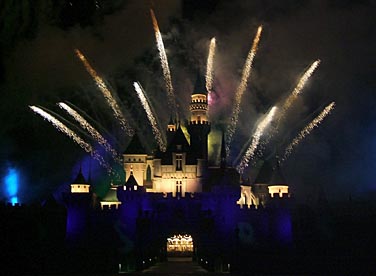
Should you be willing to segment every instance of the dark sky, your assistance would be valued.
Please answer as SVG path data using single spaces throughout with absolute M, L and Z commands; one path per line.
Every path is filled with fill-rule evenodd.
M 218 102 L 212 111 L 213 129 L 224 128 L 230 114 L 234 92 L 240 79 L 242 68 L 258 26 L 262 24 L 264 29 L 247 90 L 243 97 L 242 108 L 234 148 L 237 152 L 251 134 L 257 120 L 275 104 L 281 103 L 291 91 L 306 68 L 316 59 L 321 59 L 321 64 L 306 86 L 301 96 L 289 113 L 283 126 L 266 150 L 281 153 L 293 137 L 332 100 L 338 104 L 332 114 L 299 145 L 281 168 L 294 193 L 302 200 L 315 198 L 318 190 L 323 189 L 329 199 L 367 196 L 376 190 L 375 173 L 376 169 L 375 50 L 375 1 L 314 0 L 310 1 L 284 0 L 227 1 L 223 0 L 187 1 L 164 0 L 152 2 L 161 29 L 169 60 L 177 101 L 182 110 L 186 110 L 197 71 L 205 69 L 208 42 L 214 35 L 218 41 L 215 65 L 215 88 Z M 150 2 L 133 0 L 99 1 L 8 0 L 0 2 L 0 29 L 1 35 L 0 78 L 2 127 L 0 133 L 0 170 L 2 178 L 11 166 L 21 171 L 21 199 L 25 201 L 40 199 L 72 180 L 80 165 L 88 160 L 87 154 L 72 141 L 28 109 L 28 105 L 41 105 L 69 119 L 54 103 L 68 100 L 83 110 L 111 134 L 106 135 L 122 152 L 129 141 L 128 137 L 123 136 L 107 105 L 73 52 L 74 47 L 82 50 L 94 67 L 111 85 L 122 105 L 124 112 L 147 141 L 152 141 L 152 133 L 131 84 L 137 79 L 144 86 L 164 126 L 171 115 L 166 112 L 164 85 L 149 12 Z M 97 186 L 104 172 L 93 160 L 90 164 Z

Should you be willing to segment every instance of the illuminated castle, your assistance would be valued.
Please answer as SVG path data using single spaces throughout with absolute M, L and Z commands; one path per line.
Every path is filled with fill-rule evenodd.
M 166 132 L 168 143 L 166 152 L 158 151 L 153 155 L 148 154 L 136 133 L 123 154 L 123 164 L 126 177 L 124 189 L 129 186 L 128 182 L 134 182 L 134 190 L 141 187 L 144 192 L 160 194 L 165 197 L 169 194 L 173 197 L 185 197 L 187 193 L 191 195 L 204 192 L 210 192 L 213 187 L 224 184 L 240 190 L 240 197 L 236 202 L 241 208 L 253 206 L 257 209 L 259 205 L 265 207 L 269 200 L 275 196 L 280 197 L 289 196 L 288 186 L 279 173 L 279 169 L 275 169 L 275 165 L 265 162 L 252 186 L 248 181 L 241 180 L 239 175 L 234 168 L 227 168 L 224 137 L 222 134 L 221 157 L 220 167 L 208 167 L 208 136 L 211 129 L 211 125 L 208 119 L 208 103 L 207 99 L 208 93 L 204 81 L 198 75 L 191 98 L 189 108 L 191 113 L 187 128 L 190 139 L 189 143 L 179 122 L 174 122 L 171 116 Z M 101 209 L 105 206 L 118 208 L 121 203 L 117 196 L 117 190 L 119 186 L 111 185 L 107 195 L 100 201 Z M 71 193 L 89 193 L 89 184 L 84 181 L 81 171 L 76 180 L 71 186 Z
M 254 184 L 242 179 L 235 169 L 226 166 L 226 154 L 223 134 L 222 140 L 220 165 L 214 167 L 208 165 L 208 137 L 211 127 L 208 117 L 207 91 L 203 82 L 199 77 L 191 96 L 190 109 L 191 115 L 186 127 L 190 137 L 188 141 L 179 122 L 175 122 L 171 119 L 167 127 L 168 144 L 165 152 L 157 151 L 152 155 L 146 152 L 136 133 L 123 154 L 124 169 L 126 176 L 123 185 L 111 185 L 107 195 L 98 201 L 80 172 L 77 178 L 71 186 L 70 193 L 64 201 L 68 211 L 67 224 L 67 240 L 75 246 L 88 237 L 86 233 L 96 236 L 111 225 L 115 225 L 115 232 L 108 233 L 106 237 L 113 235 L 121 237 L 111 246 L 130 246 L 129 252 L 142 252 L 141 256 L 165 252 L 203 256 L 212 256 L 218 245 L 224 248 L 231 247 L 238 239 L 247 244 L 256 242 L 260 245 L 272 242 L 288 245 L 292 239 L 292 224 L 290 214 L 287 210 L 290 200 L 288 187 L 282 177 L 277 177 L 278 171 L 266 161 Z M 192 237 L 188 251 L 177 249 L 174 237 Z M 225 259 L 231 258 L 230 254 L 224 253 Z M 253 235 L 249 236 L 249 226 Z
M 200 78 L 198 78 L 193 92 L 191 98 L 190 108 L 191 114 L 190 120 L 188 124 L 188 130 L 190 137 L 190 144 L 187 140 L 179 123 L 174 123 L 171 118 L 167 128 L 168 146 L 165 152 L 158 152 L 153 156 L 148 155 L 142 146 L 137 135 L 135 135 L 123 155 L 124 159 L 124 169 L 127 181 L 132 172 L 138 184 L 145 187 L 147 192 L 166 193 L 171 193 L 175 197 L 178 192 L 183 198 L 186 193 L 197 193 L 202 192 L 204 175 L 207 166 L 208 154 L 208 135 L 210 131 L 210 123 L 208 120 L 208 113 L 207 92 L 204 84 Z

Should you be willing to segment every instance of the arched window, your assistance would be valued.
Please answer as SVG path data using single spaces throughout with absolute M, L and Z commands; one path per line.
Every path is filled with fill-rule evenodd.
M 151 181 L 151 170 L 150 165 L 147 166 L 146 175 L 146 179 L 148 182 Z

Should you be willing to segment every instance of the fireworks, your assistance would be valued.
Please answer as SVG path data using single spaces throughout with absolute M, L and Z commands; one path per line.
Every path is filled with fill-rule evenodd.
M 158 49 L 162 68 L 166 86 L 166 88 L 168 96 L 168 104 L 172 109 L 173 114 L 177 113 L 175 98 L 172 83 L 170 71 L 168 63 L 168 61 L 163 42 L 161 34 L 159 28 L 158 23 L 153 10 L 151 8 L 150 11 L 154 30 Z
M 291 154 L 292 150 L 308 135 L 310 134 L 312 130 L 320 124 L 326 116 L 328 116 L 335 106 L 335 102 L 333 102 L 326 106 L 325 108 L 318 116 L 301 131 L 286 148 L 284 155 L 281 161 L 285 161 L 287 157 Z
M 61 102 L 57 104 L 59 105 L 58 106 L 63 109 L 77 121 L 83 129 L 86 129 L 89 133 L 98 143 L 104 147 L 107 152 L 111 153 L 112 156 L 116 162 L 121 163 L 121 159 L 119 155 L 111 146 L 103 136 L 84 118 L 77 112 L 66 104 Z
M 285 114 L 285 112 L 289 109 L 293 102 L 301 92 L 305 85 L 308 80 L 314 72 L 319 65 L 320 64 L 320 60 L 316 60 L 303 75 L 300 79 L 297 85 L 289 96 L 284 103 L 281 109 L 281 112 L 279 116 L 279 120 L 283 118 Z
M 152 129 L 153 133 L 161 151 L 164 152 L 166 151 L 166 144 L 165 140 L 166 140 L 163 136 L 158 124 L 155 116 L 154 115 L 148 100 L 146 96 L 146 94 L 142 87 L 138 82 L 134 82 L 134 87 L 146 113 L 149 121 L 152 127 Z
M 237 171 L 241 174 L 243 173 L 245 168 L 247 167 L 250 160 L 254 155 L 261 138 L 266 128 L 270 125 L 277 110 L 277 107 L 274 106 L 269 112 L 266 117 L 261 120 L 257 127 L 255 132 L 252 137 L 252 142 L 248 148 L 241 161 L 237 167 L 236 166 Z
M 100 90 L 111 108 L 117 120 L 120 122 L 121 126 L 128 136 L 132 136 L 133 134 L 133 130 L 129 125 L 124 117 L 123 113 L 122 113 L 120 108 L 116 101 L 113 97 L 105 82 L 104 81 L 91 66 L 83 54 L 77 49 L 75 49 L 75 52 L 78 58 L 81 60 L 85 67 L 88 72 L 94 80 L 97 86 Z
M 112 173 L 112 170 L 110 166 L 97 151 L 93 150 L 92 146 L 86 142 L 81 138 L 73 131 L 53 116 L 48 113 L 40 108 L 35 106 L 29 106 L 31 110 L 35 111 L 34 112 L 42 117 L 51 123 L 52 123 L 55 128 L 68 136 L 95 159 L 110 173 Z
M 262 30 L 262 26 L 259 26 L 255 37 L 253 41 L 252 47 L 248 54 L 243 70 L 242 74 L 241 81 L 236 91 L 235 96 L 235 100 L 232 114 L 229 125 L 227 130 L 227 134 L 226 145 L 227 155 L 230 151 L 230 143 L 232 142 L 232 138 L 235 132 L 239 114 L 240 112 L 240 105 L 242 96 L 247 86 L 248 80 L 251 72 L 253 61 L 257 51 L 258 45 L 261 35 Z
M 215 53 L 216 44 L 216 40 L 214 36 L 211 40 L 209 50 L 207 61 L 206 80 L 206 87 L 209 94 L 212 90 L 213 80 L 213 64 Z
M 233 163 L 239 173 L 243 174 L 250 161 L 264 148 L 277 131 L 280 121 L 299 95 L 312 75 L 320 64 L 320 60 L 315 60 L 300 78 L 296 86 L 287 99 L 281 105 L 279 109 L 275 106 L 259 120 L 254 132 L 245 145 Z M 227 129 L 225 146 L 227 155 L 230 156 L 230 146 L 236 131 L 242 98 L 247 88 L 262 32 L 262 26 L 259 26 L 256 33 L 244 64 L 240 81 L 235 93 L 234 104 Z M 133 135 L 133 130 L 127 122 L 108 84 L 98 74 L 89 63 L 85 56 L 76 48 L 75 53 L 81 61 L 103 95 L 123 130 L 129 135 Z M 52 112 L 48 113 L 43 109 L 33 106 L 29 106 L 32 110 L 50 122 L 60 131 L 67 135 L 85 150 L 114 176 L 116 174 L 100 154 L 89 144 L 82 139 L 64 124 L 65 120 Z M 169 65 L 162 37 L 154 11 L 150 9 L 151 18 L 153 26 L 167 93 L 167 104 L 174 115 L 178 118 L 178 107 L 176 103 Z M 167 147 L 166 136 L 158 121 L 157 117 L 143 88 L 138 82 L 134 82 L 134 87 L 144 109 L 161 152 L 165 152 Z M 102 146 L 110 153 L 115 161 L 121 162 L 119 155 L 104 138 L 85 118 L 90 118 L 77 108 L 78 112 L 66 104 L 59 103 L 60 107 L 69 113 L 79 124 L 85 130 Z M 292 151 L 313 129 L 318 126 L 334 107 L 334 101 L 324 109 L 310 124 L 305 127 L 286 149 L 282 162 L 290 155 Z M 206 72 L 206 88 L 208 92 L 208 102 L 210 102 L 210 94 L 213 89 L 214 65 L 214 59 L 216 52 L 216 40 L 214 36 L 210 41 L 207 59 Z M 80 113 L 85 115 L 84 119 Z M 271 123 L 275 120 L 275 125 Z

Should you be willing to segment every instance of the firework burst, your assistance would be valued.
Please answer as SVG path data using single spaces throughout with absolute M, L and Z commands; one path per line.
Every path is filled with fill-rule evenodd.
M 122 163 L 121 158 L 117 152 L 117 151 L 112 148 L 112 147 L 108 142 L 91 124 L 76 111 L 66 104 L 62 102 L 61 102 L 57 105 L 64 110 L 76 120 L 80 125 L 83 129 L 87 130 L 90 135 L 101 145 L 104 147 L 107 152 L 109 152 L 117 163 Z
M 216 45 L 216 41 L 215 37 L 213 37 L 210 42 L 209 51 L 207 60 L 206 77 L 206 87 L 209 94 L 212 90 L 213 82 L 213 68 L 214 60 Z
M 230 145 L 232 141 L 236 128 L 240 111 L 240 105 L 243 94 L 247 86 L 253 63 L 254 58 L 256 54 L 261 35 L 262 30 L 262 26 L 259 26 L 255 37 L 253 41 L 252 47 L 248 54 L 242 73 L 241 81 L 236 91 L 235 96 L 235 100 L 232 114 L 229 125 L 227 131 L 226 142 L 226 146 L 227 154 L 230 154 Z
M 161 134 L 163 133 L 160 128 L 156 118 L 149 102 L 146 96 L 146 94 L 144 90 L 141 85 L 137 82 L 134 82 L 134 87 L 140 100 L 143 107 L 147 115 L 149 121 L 152 127 L 152 129 L 153 133 L 161 151 L 164 152 L 166 151 L 166 140 L 164 136 Z
M 320 125 L 324 119 L 325 118 L 329 115 L 334 108 L 335 106 L 335 102 L 333 102 L 326 106 L 322 112 L 305 127 L 292 141 L 286 148 L 285 151 L 283 158 L 282 157 L 281 162 L 285 161 L 292 152 L 295 147 L 308 135 L 309 135 L 314 128 L 318 127 L 319 123 Z
M 270 125 L 277 110 L 277 107 L 274 106 L 269 112 L 266 117 L 261 120 L 257 127 L 255 132 L 251 138 L 251 143 L 247 150 L 243 156 L 240 163 L 239 164 L 236 168 L 239 173 L 241 174 L 243 173 L 245 168 L 247 167 L 250 160 L 254 155 L 259 144 L 261 137 L 264 133 L 265 129 Z M 250 141 L 247 142 L 248 145 Z
M 173 114 L 177 114 L 177 110 L 176 105 L 175 98 L 170 71 L 167 57 L 164 45 L 161 34 L 156 17 L 153 10 L 151 8 L 150 10 L 151 16 L 156 40 L 160 58 L 162 68 L 168 97 L 168 103 L 172 111 Z
M 95 159 L 99 162 L 100 165 L 106 169 L 109 174 L 113 174 L 113 171 L 111 167 L 103 158 L 98 152 L 94 150 L 90 144 L 86 142 L 81 138 L 72 130 L 69 128 L 64 124 L 53 116 L 49 114 L 49 113 L 38 107 L 34 106 L 29 106 L 30 109 L 37 114 L 51 123 L 55 128 L 69 137 L 88 153 Z
M 301 92 L 307 82 L 311 76 L 320 64 L 320 60 L 316 60 L 316 61 L 312 63 L 310 67 L 306 70 L 302 77 L 299 80 L 297 85 L 291 93 L 290 95 L 285 101 L 281 109 L 279 116 L 279 120 L 280 120 L 284 117 L 286 112 L 291 106 Z
M 87 71 L 91 76 L 94 80 L 97 86 L 102 93 L 113 112 L 116 119 L 119 121 L 122 128 L 126 133 L 128 136 L 132 136 L 134 132 L 126 120 L 118 104 L 111 94 L 111 92 L 104 81 L 93 68 L 89 63 L 84 55 L 77 49 L 75 49 L 75 52 L 78 58 L 81 60 L 85 67 Z

